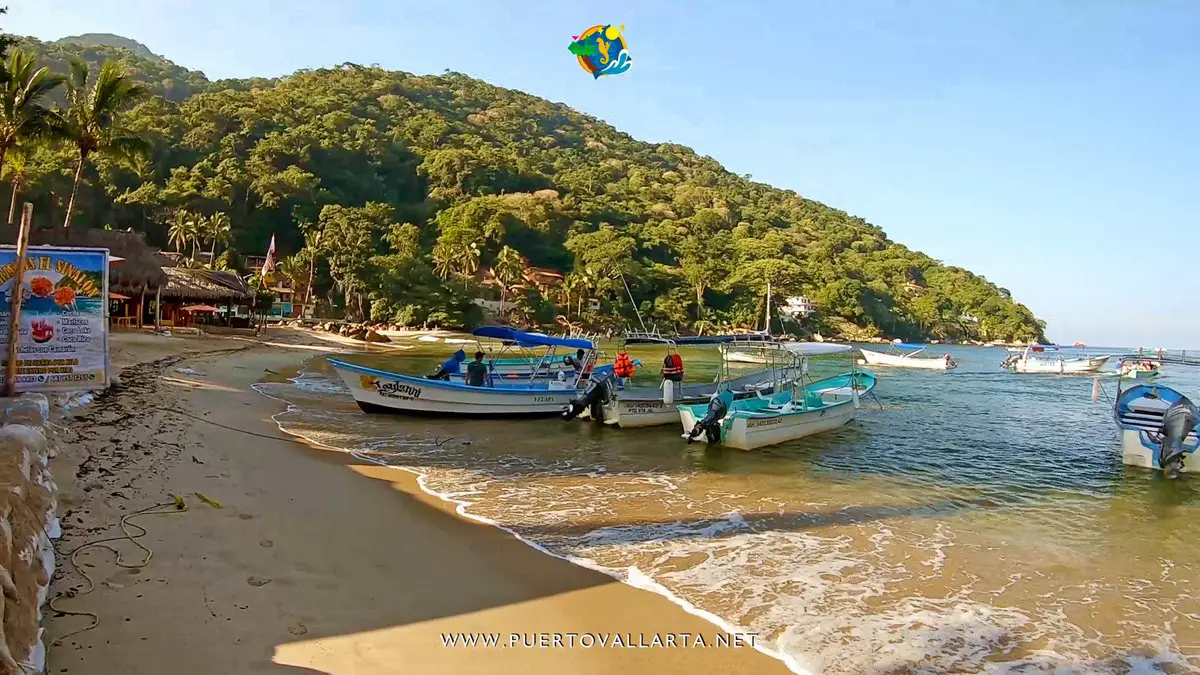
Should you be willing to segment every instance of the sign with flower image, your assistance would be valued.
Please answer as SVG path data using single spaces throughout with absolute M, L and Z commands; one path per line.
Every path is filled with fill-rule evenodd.
M 12 303 L 18 297 L 21 303 L 16 391 L 58 391 L 102 389 L 108 385 L 108 329 L 107 320 L 108 250 L 58 247 L 30 247 L 25 258 L 22 288 L 13 289 L 17 267 L 16 250 L 11 247 L 0 248 L 0 342 L 8 345 Z M 7 363 L 6 349 L 0 357 L 0 368 Z

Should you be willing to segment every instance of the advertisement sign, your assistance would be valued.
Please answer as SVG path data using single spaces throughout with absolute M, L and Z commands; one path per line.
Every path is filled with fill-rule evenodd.
M 22 289 L 13 289 L 17 269 L 16 250 L 11 247 L 0 248 L 0 344 L 8 345 L 12 303 L 15 298 L 21 298 L 16 392 L 103 389 L 108 382 L 108 249 L 52 247 L 28 247 Z M 1 357 L 0 368 L 7 363 L 7 350 Z

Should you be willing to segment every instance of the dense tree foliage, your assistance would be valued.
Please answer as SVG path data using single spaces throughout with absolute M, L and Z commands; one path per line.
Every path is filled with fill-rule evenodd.
M 457 74 L 418 76 L 348 63 L 275 80 L 206 82 L 201 75 L 115 47 L 26 42 L 49 65 L 66 71 L 67 56 L 81 56 L 100 72 L 100 61 L 114 61 L 152 94 L 112 122 L 123 137 L 138 136 L 150 145 L 142 156 L 97 153 L 86 163 L 70 143 L 42 145 L 25 153 L 20 176 L 11 171 L 4 177 L 36 202 L 40 218 L 63 219 L 75 167 L 83 166 L 73 226 L 139 228 L 156 244 L 185 251 L 226 245 L 228 254 L 264 251 L 273 234 L 281 254 L 299 256 L 285 267 L 301 287 L 353 316 L 385 321 L 461 323 L 473 321 L 471 298 L 502 296 L 517 303 L 514 321 L 567 320 L 592 326 L 637 324 L 630 293 L 647 323 L 680 330 L 761 324 L 768 282 L 777 303 L 794 294 L 810 296 L 819 310 L 800 329 L 856 337 L 1042 339 L 1043 325 L 1005 290 L 966 270 L 948 266 L 890 240 L 881 229 L 842 211 L 727 171 L 717 162 L 680 145 L 642 143 L 596 119 L 554 103 Z M 553 268 L 566 276 L 560 287 L 543 286 L 544 294 L 521 277 L 530 266 Z M 213 214 L 222 215 L 220 234 L 210 226 Z

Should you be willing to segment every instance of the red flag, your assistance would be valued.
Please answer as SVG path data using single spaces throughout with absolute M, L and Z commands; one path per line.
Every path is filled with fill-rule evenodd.
M 275 238 L 273 234 L 270 243 L 262 269 L 262 275 L 265 276 L 267 274 L 275 271 L 276 254 L 275 247 Z

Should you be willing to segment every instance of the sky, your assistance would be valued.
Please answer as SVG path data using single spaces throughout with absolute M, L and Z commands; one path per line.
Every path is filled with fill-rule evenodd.
M 351 62 L 422 74 L 452 70 L 560 102 L 605 120 L 642 141 L 686 144 L 737 173 L 800 193 L 880 225 L 893 241 L 986 276 L 1047 321 L 1050 340 L 1112 346 L 1200 348 L 1200 318 L 1190 271 L 1200 242 L 1193 202 L 1200 193 L 1200 3 L 1189 0 L 1025 0 L 655 1 L 609 3 L 461 0 L 311 2 L 307 0 L 0 0 L 10 6 L 3 30 L 47 40 L 85 32 L 111 32 L 138 40 L 160 55 L 215 78 L 286 75 L 296 70 Z M 622 24 L 634 66 L 625 74 L 593 80 L 566 50 L 572 36 L 595 24 Z

